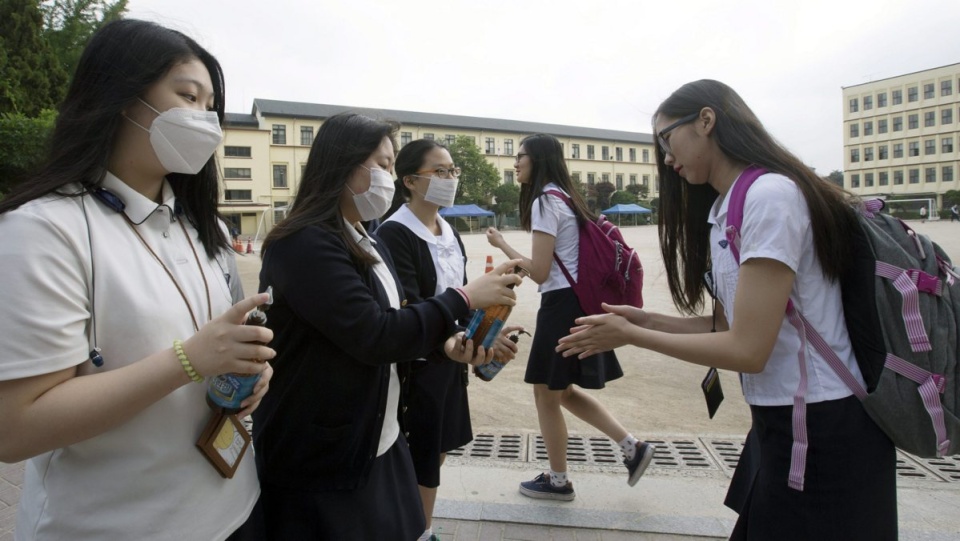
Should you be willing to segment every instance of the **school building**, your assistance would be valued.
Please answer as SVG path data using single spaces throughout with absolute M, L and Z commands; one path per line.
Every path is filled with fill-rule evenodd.
M 844 188 L 860 195 L 934 200 L 934 211 L 943 207 L 942 197 L 945 192 L 959 189 L 957 177 L 960 164 L 960 63 L 842 88 L 843 90 Z
M 650 199 L 658 196 L 653 136 L 649 134 L 509 120 L 394 110 L 381 110 L 334 105 L 255 99 L 251 114 L 227 113 L 224 125 L 224 139 L 216 154 L 225 180 L 220 210 L 244 237 L 261 237 L 282 219 L 295 194 L 307 160 L 314 137 L 324 120 L 340 112 L 350 111 L 397 122 L 400 126 L 399 141 L 400 146 L 420 138 L 431 138 L 450 143 L 459 135 L 471 137 L 491 164 L 498 170 L 504 183 L 514 183 L 514 162 L 520 141 L 526 136 L 537 132 L 555 135 L 563 144 L 568 167 L 574 179 L 591 185 L 600 182 L 612 182 L 619 191 L 631 184 L 646 185 Z

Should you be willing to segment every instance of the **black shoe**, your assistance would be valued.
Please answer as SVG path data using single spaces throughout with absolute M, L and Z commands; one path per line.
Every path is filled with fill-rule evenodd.
M 628 470 L 628 479 L 627 481 L 629 486 L 634 486 L 643 474 L 654 456 L 655 450 L 653 446 L 645 442 L 637 442 L 635 455 L 632 460 L 624 460 L 624 464 Z
M 519 489 L 520 493 L 531 498 L 556 500 L 561 501 L 570 501 L 574 500 L 575 496 L 572 483 L 568 481 L 564 487 L 558 488 L 552 485 L 549 478 L 549 474 L 542 473 L 530 481 L 522 482 Z

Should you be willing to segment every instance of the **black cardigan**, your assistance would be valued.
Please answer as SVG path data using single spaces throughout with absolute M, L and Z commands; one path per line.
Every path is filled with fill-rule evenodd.
M 270 389 L 254 415 L 254 443 L 260 482 L 309 491 L 352 489 L 364 485 L 377 449 L 384 416 L 398 413 L 385 411 L 391 363 L 411 360 L 425 356 L 456 331 L 455 321 L 468 315 L 468 308 L 459 293 L 451 290 L 399 310 L 390 309 L 387 294 L 371 269 L 361 272 L 352 261 L 340 234 L 311 226 L 274 242 L 266 250 L 260 275 L 260 290 L 273 285 L 274 299 L 267 325 L 276 333 L 270 345 L 277 351 Z M 399 285 L 389 253 L 380 243 L 375 245 Z

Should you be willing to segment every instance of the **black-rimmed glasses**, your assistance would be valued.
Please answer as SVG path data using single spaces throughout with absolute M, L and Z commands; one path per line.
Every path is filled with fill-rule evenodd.
M 518 162 L 522 159 L 522 157 L 530 155 L 527 153 L 518 153 L 516 156 L 515 161 Z
M 672 153 L 668 140 L 666 137 L 671 131 L 682 125 L 692 122 L 699 116 L 699 112 L 695 113 L 692 113 L 679 119 L 662 130 L 659 131 L 657 135 L 658 142 L 664 154 Z
M 461 167 L 445 168 L 441 167 L 433 170 L 429 170 L 417 171 L 417 174 L 426 173 L 431 173 L 435 174 L 438 178 L 458 178 L 461 173 Z

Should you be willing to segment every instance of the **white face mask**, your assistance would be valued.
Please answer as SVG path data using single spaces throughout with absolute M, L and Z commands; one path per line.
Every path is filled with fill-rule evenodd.
M 373 169 L 360 165 L 370 172 L 370 185 L 367 191 L 357 194 L 348 186 L 345 187 L 353 194 L 353 200 L 362 221 L 367 221 L 380 218 L 389 210 L 394 196 L 395 188 L 393 179 L 389 172 L 382 169 Z
M 425 201 L 436 204 L 441 207 L 450 207 L 454 205 L 455 198 L 459 182 L 457 178 L 446 179 L 435 176 L 429 177 L 428 189 L 424 197 Z
M 170 173 L 197 174 L 209 160 L 222 140 L 222 134 L 217 113 L 213 111 L 200 111 L 183 108 L 172 108 L 161 113 L 141 99 L 143 104 L 158 114 L 149 130 L 125 116 L 130 121 L 150 134 L 150 142 L 161 165 Z

